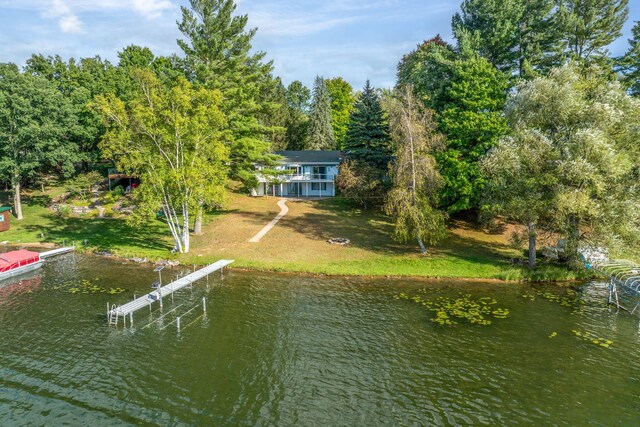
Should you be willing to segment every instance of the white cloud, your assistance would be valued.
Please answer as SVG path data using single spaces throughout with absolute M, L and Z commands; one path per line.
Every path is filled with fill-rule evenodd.
M 70 14 L 64 16 L 60 18 L 59 23 L 60 30 L 66 33 L 82 33 L 83 31 L 82 27 L 83 27 L 82 23 L 77 16 L 73 15 L 74 14 Z
M 157 18 L 162 15 L 163 11 L 170 10 L 174 8 L 173 4 L 168 0 L 133 0 L 133 8 L 139 13 L 143 16 L 149 19 L 153 19 Z

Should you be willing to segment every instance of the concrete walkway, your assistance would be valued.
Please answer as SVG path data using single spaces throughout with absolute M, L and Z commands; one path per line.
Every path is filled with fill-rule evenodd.
M 256 243 L 260 241 L 289 211 L 289 209 L 286 205 L 286 199 L 280 199 L 277 204 L 281 209 L 280 213 L 268 224 L 258 233 L 248 241 L 252 243 Z

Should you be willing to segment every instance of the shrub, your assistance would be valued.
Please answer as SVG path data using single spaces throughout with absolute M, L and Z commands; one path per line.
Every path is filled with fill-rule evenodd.
M 65 218 L 70 216 L 72 212 L 72 210 L 70 206 L 66 205 L 60 205 L 58 209 L 57 213 L 60 217 L 64 217 Z

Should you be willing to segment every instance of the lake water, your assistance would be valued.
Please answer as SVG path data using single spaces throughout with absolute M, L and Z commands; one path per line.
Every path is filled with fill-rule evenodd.
M 79 255 L 69 255 L 50 261 L 41 273 L 19 283 L 0 285 L 0 425 L 297 425 L 569 425 L 640 425 L 640 338 L 638 318 L 606 307 L 606 284 L 587 284 L 578 290 L 579 305 L 569 308 L 539 295 L 546 291 L 564 297 L 567 290 L 498 283 L 431 282 L 415 280 L 320 278 L 228 271 L 222 281 L 218 274 L 164 301 L 164 317 L 159 310 L 137 312 L 132 330 L 107 326 L 106 303 L 121 303 L 149 291 L 149 285 L 157 277 L 150 267 Z M 511 312 L 506 319 L 494 319 L 488 327 L 463 323 L 445 327 L 431 321 L 433 314 L 412 301 L 393 299 L 399 293 L 416 294 L 424 288 L 423 299 L 456 298 L 463 292 L 473 298 L 491 297 Z M 573 330 L 614 341 L 608 349 L 579 338 Z M 127 289 L 124 293 L 112 295 L 95 290 L 110 287 Z M 164 280 L 185 270 L 165 269 Z M 181 315 L 181 331 L 176 330 L 175 315 Z M 204 296 L 208 304 L 205 317 L 200 303 Z

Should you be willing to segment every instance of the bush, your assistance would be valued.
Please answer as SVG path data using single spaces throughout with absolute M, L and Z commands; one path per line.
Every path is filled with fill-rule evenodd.
M 117 185 L 111 192 L 111 196 L 116 200 L 123 196 L 125 193 L 125 192 L 124 188 L 120 185 Z
M 58 209 L 57 213 L 60 217 L 64 217 L 65 218 L 70 216 L 72 212 L 72 208 L 70 206 L 66 205 L 60 205 Z

